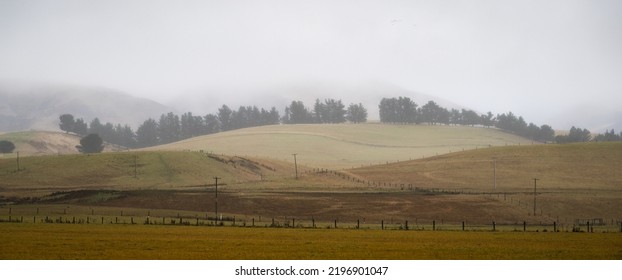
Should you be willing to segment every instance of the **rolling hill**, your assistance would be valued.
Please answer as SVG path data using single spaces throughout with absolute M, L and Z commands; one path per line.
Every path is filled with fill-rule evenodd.
M 106 153 L 90 155 L 55 155 L 24 157 L 21 162 L 22 170 L 16 172 L 14 157 L 0 159 L 0 202 L 6 204 L 23 203 L 22 198 L 35 197 L 31 202 L 147 209 L 173 209 L 204 212 L 213 209 L 213 177 L 220 177 L 219 207 L 224 214 L 305 219 L 312 217 L 325 221 L 336 219 L 347 221 L 393 219 L 397 220 L 469 222 L 484 224 L 494 220 L 501 223 L 550 223 L 555 220 L 569 225 L 579 218 L 605 218 L 612 223 L 622 215 L 621 197 L 622 143 L 590 143 L 559 145 L 532 145 L 529 141 L 495 129 L 467 127 L 387 125 L 373 124 L 345 125 L 285 125 L 250 128 L 200 137 L 141 151 Z M 533 216 L 533 178 L 538 178 L 538 214 Z M 334 169 L 362 162 L 379 164 L 338 171 Z M 292 153 L 297 153 L 299 178 L 294 178 L 295 170 Z M 493 171 L 497 179 L 496 190 L 493 185 Z M 412 160 L 413 154 L 426 156 Z
M 248 128 L 192 138 L 175 143 L 149 148 L 145 150 L 190 150 L 232 155 L 245 155 L 263 158 L 270 158 L 294 162 L 293 154 L 297 154 L 298 164 L 319 168 L 349 168 L 422 158 L 458 151 L 496 146 L 533 144 L 530 140 L 492 128 L 457 126 L 397 125 L 372 123 L 365 124 L 301 125 L 276 125 Z
M 413 184 L 422 187 L 453 189 L 467 189 L 490 192 L 512 192 L 533 190 L 533 178 L 539 178 L 538 184 L 549 190 L 576 189 L 591 190 L 595 189 L 622 190 L 622 142 L 597 143 L 556 144 L 521 146 L 495 147 L 452 153 L 418 160 L 353 169 L 350 173 L 372 181 L 389 181 Z M 496 189 L 494 189 L 494 178 L 496 172 Z
M 0 196 L 35 196 L 58 191 L 98 189 L 130 190 L 143 189 L 161 189 L 203 187 L 214 182 L 212 177 L 217 176 L 226 184 L 231 184 L 255 181 L 268 181 L 276 177 L 293 174 L 293 165 L 276 161 L 256 161 L 249 158 L 233 157 L 193 152 L 115 152 L 111 153 L 23 157 L 20 161 L 20 169 L 18 173 L 14 158 L 0 159 Z
M 19 152 L 21 156 L 34 156 L 49 155 L 72 154 L 77 154 L 78 152 L 76 146 L 80 144 L 81 137 L 76 135 L 59 132 L 41 131 L 25 131 L 23 132 L 15 132 L 0 134 L 0 140 L 7 140 L 13 142 L 15 146 L 14 152 Z M 125 149 L 109 144 L 105 144 L 104 148 L 104 152 L 119 151 Z M 13 157 L 13 155 L 6 155 L 0 154 L 0 158 Z

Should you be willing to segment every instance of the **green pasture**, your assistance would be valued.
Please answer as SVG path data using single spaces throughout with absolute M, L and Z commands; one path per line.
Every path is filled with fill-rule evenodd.
M 432 259 L 465 259 L 578 260 L 622 259 L 622 233 L 521 232 L 427 231 L 279 228 L 209 227 L 185 226 L 102 224 L 53 224 L 1 223 L 0 236 L 4 243 L 0 255 L 0 259 L 204 259 L 331 259 L 346 260 L 350 259 L 409 260 Z

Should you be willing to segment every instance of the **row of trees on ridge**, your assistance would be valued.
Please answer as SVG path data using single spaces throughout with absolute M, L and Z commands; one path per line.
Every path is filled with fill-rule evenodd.
M 60 115 L 60 130 L 83 136 L 90 134 L 97 134 L 106 142 L 130 148 L 137 148 L 169 143 L 197 136 L 242 128 L 283 123 L 289 124 L 367 122 L 367 110 L 361 103 L 345 106 L 341 100 L 329 99 L 321 101 L 317 98 L 312 110 L 308 109 L 302 101 L 293 101 L 285 109 L 285 114 L 281 117 L 275 106 L 268 110 L 254 106 L 240 106 L 236 111 L 225 105 L 219 108 L 217 113 L 198 117 L 190 112 L 179 115 L 172 113 L 162 114 L 158 120 L 151 118 L 145 120 L 135 132 L 129 125 L 113 124 L 109 122 L 102 124 L 97 117 L 88 124 L 81 118 L 76 119 L 70 114 Z M 445 109 L 432 100 L 420 107 L 408 97 L 383 98 L 379 105 L 379 114 L 381 123 L 418 124 L 422 123 L 452 125 L 462 125 L 496 127 L 536 141 L 561 143 L 590 141 L 591 135 L 588 130 L 573 127 L 568 135 L 555 137 L 553 128 L 548 125 L 538 126 L 532 123 L 528 123 L 520 116 L 516 116 L 511 112 L 495 115 L 490 112 L 481 115 L 472 110 Z M 598 136 L 594 140 L 603 141 L 619 141 L 622 137 L 613 131 Z

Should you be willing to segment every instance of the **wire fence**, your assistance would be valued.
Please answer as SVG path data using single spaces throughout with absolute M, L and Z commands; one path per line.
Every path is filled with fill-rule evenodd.
M 46 206 L 41 208 L 37 207 L 11 207 L 3 209 L 4 214 L 0 215 L 0 223 L 40 224 L 129 225 L 202 226 L 239 227 L 251 228 L 256 227 L 318 229 L 384 230 L 436 231 L 521 232 L 622 232 L 622 219 L 574 219 L 572 223 L 544 222 L 538 223 L 523 221 L 509 222 L 471 223 L 467 221 L 452 222 L 423 219 L 405 220 L 387 219 L 373 220 L 363 219 L 351 220 L 306 217 L 308 218 L 280 216 L 275 217 L 221 214 L 215 217 L 213 213 L 204 213 L 188 211 L 127 209 L 75 207 Z

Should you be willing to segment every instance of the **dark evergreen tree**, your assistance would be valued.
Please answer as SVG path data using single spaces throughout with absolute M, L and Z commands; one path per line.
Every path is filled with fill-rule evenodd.
M 181 127 L 179 117 L 171 112 L 165 115 L 161 115 L 160 120 L 158 125 L 159 133 L 159 139 L 162 144 L 171 143 L 180 140 L 180 133 Z
M 74 116 L 70 114 L 64 114 L 59 116 L 60 121 L 59 126 L 61 130 L 67 132 L 65 133 L 74 132 L 74 128 L 75 124 Z
M 313 123 L 313 117 L 302 101 L 292 101 L 289 107 L 286 107 L 286 112 L 290 114 L 286 118 L 288 121 L 288 123 L 295 124 Z
M 351 122 L 354 123 L 363 123 L 367 121 L 367 111 L 364 106 L 360 103 L 358 104 L 350 104 L 347 110 L 346 115 L 346 119 Z
M 218 119 L 220 123 L 220 127 L 222 131 L 225 131 L 233 129 L 232 126 L 231 122 L 232 116 L 232 111 L 228 106 L 224 105 L 222 105 L 222 107 L 218 109 Z
M 76 146 L 76 148 L 82 153 L 98 153 L 102 152 L 104 148 L 103 141 L 97 134 L 89 134 L 81 139 L 80 141 L 80 145 Z
M 540 127 L 539 136 L 538 134 L 537 140 L 544 142 L 550 142 L 554 141 L 555 133 L 551 126 L 545 124 Z
M 204 117 L 205 133 L 208 134 L 216 133 L 220 131 L 221 129 L 219 120 L 217 116 L 213 114 L 209 114 Z
M 585 129 L 577 128 L 573 126 L 572 126 L 570 130 L 568 135 L 559 135 L 554 138 L 556 142 L 561 144 L 565 143 L 582 142 L 587 142 L 591 140 L 591 134 L 589 130 Z
M 136 132 L 137 146 L 140 147 L 145 147 L 154 146 L 159 143 L 158 132 L 159 131 L 157 122 L 154 119 L 150 118 L 142 123 L 139 127 Z
M 15 147 L 14 143 L 10 141 L 6 140 L 0 140 L 0 153 L 11 153 L 14 151 Z
M 73 132 L 81 136 L 87 135 L 88 131 L 88 126 L 82 118 L 77 118 L 74 124 Z

